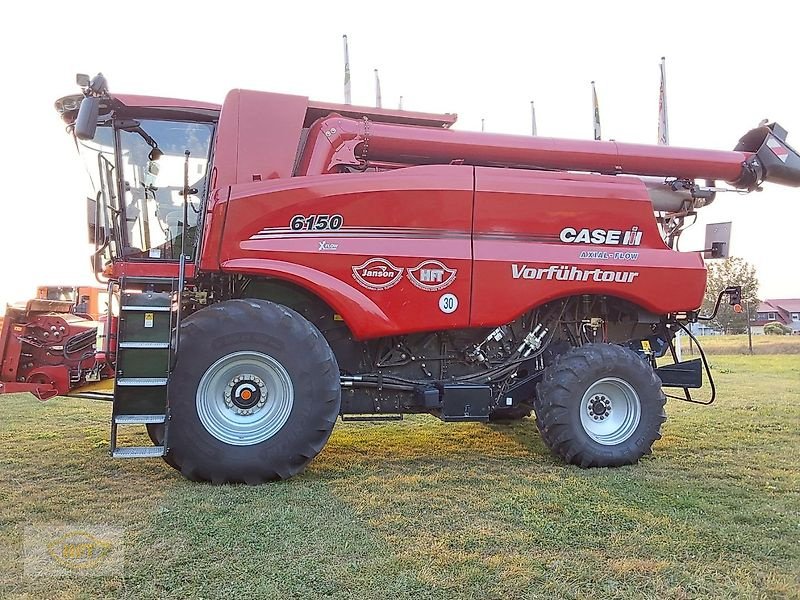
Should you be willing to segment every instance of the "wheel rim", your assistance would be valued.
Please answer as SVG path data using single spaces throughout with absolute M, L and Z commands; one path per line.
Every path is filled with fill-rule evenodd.
M 219 359 L 206 370 L 198 385 L 196 403 L 198 416 L 205 429 L 218 440 L 231 445 L 244 446 L 258 444 L 274 436 L 286 423 L 292 411 L 294 398 L 291 378 L 283 366 L 271 356 L 258 352 L 242 351 L 229 354 Z
M 617 445 L 627 440 L 635 431 L 640 421 L 641 415 L 641 404 L 638 394 L 629 383 L 619 378 L 608 377 L 599 380 L 590 386 L 584 394 L 580 406 L 581 424 L 588 435 L 595 441 L 603 445 Z

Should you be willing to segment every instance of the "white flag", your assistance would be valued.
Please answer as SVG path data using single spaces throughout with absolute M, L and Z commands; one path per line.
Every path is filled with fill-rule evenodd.
M 374 69 L 375 79 L 376 107 L 381 109 L 382 105 L 381 92 L 379 74 L 378 69 Z
M 347 35 L 343 35 L 344 49 L 344 98 L 345 104 L 351 104 L 351 88 L 350 71 L 349 56 Z
M 659 112 L 658 135 L 658 144 L 665 145 L 669 145 L 668 122 L 666 86 L 665 63 L 665 57 L 662 57 L 660 67 L 661 80 L 659 96 Z
M 593 112 L 594 140 L 601 140 L 601 130 L 599 110 L 599 105 L 594 81 L 591 82 L 592 88 Z

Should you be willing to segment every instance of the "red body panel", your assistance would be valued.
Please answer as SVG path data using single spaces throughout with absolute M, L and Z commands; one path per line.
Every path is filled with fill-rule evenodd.
M 492 326 L 511 321 L 528 309 L 557 298 L 588 293 L 614 296 L 631 301 L 656 314 L 696 309 L 702 301 L 706 278 L 704 263 L 699 253 L 676 253 L 664 244 L 654 218 L 650 199 L 642 182 L 634 178 L 483 168 L 476 168 L 472 326 Z M 565 242 L 559 238 L 565 228 L 627 232 L 637 229 L 642 239 L 636 245 Z M 582 272 L 593 271 L 585 280 L 559 280 L 564 270 L 542 274 L 542 279 L 527 279 L 521 274 L 524 268 L 548 269 L 552 266 L 576 267 Z M 637 274 L 630 281 L 595 281 L 594 268 L 608 272 Z
M 298 178 L 232 187 L 220 257 L 223 271 L 268 275 L 291 280 L 319 295 L 343 316 L 357 338 L 375 337 L 405 332 L 464 327 L 468 326 L 471 271 L 471 232 L 474 177 L 472 167 L 432 166 L 377 173 Z M 448 315 L 437 309 L 440 294 L 415 284 L 408 270 L 418 268 L 426 259 L 436 259 L 456 274 L 445 290 L 459 298 L 459 309 Z M 293 231 L 289 224 L 295 215 L 323 215 L 342 215 L 343 225 L 336 231 Z M 370 278 L 365 284 L 356 278 L 354 268 L 373 258 L 387 261 L 368 271 L 384 269 L 385 280 Z M 427 287 L 437 287 L 449 277 Z
M 556 298 L 585 293 L 605 294 L 627 299 L 657 314 L 696 309 L 702 301 L 706 273 L 700 255 L 673 252 L 661 239 L 644 184 L 635 178 L 486 168 L 453 165 L 412 167 L 383 172 L 312 176 L 233 186 L 228 203 L 216 203 L 216 214 L 227 204 L 224 233 L 209 236 L 209 240 L 221 239 L 220 262 L 222 271 L 287 279 L 313 292 L 340 313 L 358 339 L 414 332 L 507 323 L 531 308 Z M 558 236 L 565 228 L 620 231 L 620 244 L 563 243 Z M 294 231 L 290 224 L 296 215 L 342 215 L 342 227 L 332 231 Z M 389 273 L 385 281 L 360 280 L 355 273 L 372 272 L 371 266 Z M 440 309 L 439 302 L 443 294 L 454 294 L 459 306 L 450 314 Z M 621 235 L 628 230 L 640 234 L 636 245 L 621 245 Z M 437 271 L 432 281 L 420 282 L 417 268 Z M 607 280 L 609 272 L 626 281 Z M 572 281 L 562 279 L 573 266 Z M 563 269 L 540 273 L 557 266 Z

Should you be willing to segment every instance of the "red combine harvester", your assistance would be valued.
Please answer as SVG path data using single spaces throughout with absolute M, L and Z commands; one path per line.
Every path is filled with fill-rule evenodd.
M 323 449 L 336 420 L 396 419 L 407 413 L 427 413 L 454 422 L 521 418 L 533 412 L 545 442 L 563 460 L 583 467 L 629 465 L 649 452 L 665 419 L 663 387 L 682 390 L 678 398 L 693 401 L 689 391 L 702 385 L 704 358 L 679 363 L 673 343 L 675 334 L 697 320 L 707 278 L 702 253 L 675 251 L 685 220 L 714 199 L 718 184 L 749 192 L 768 182 L 800 186 L 800 156 L 785 142 L 786 132 L 774 123 L 746 133 L 734 152 L 454 131 L 455 116 L 318 103 L 301 96 L 231 90 L 222 106 L 199 102 L 109 93 L 103 76 L 77 78 L 84 91 L 55 102 L 89 167 L 94 188 L 88 207 L 97 274 L 107 282 L 112 309 L 99 321 L 74 315 L 59 301 L 39 300 L 7 313 L 0 340 L 0 392 L 30 391 L 41 399 L 60 394 L 112 400 L 111 453 L 113 457 L 160 457 L 193 480 L 257 483 L 294 476 Z M 117 447 L 119 426 L 146 425 L 153 447 Z M 736 305 L 740 291 L 732 286 L 718 296 Z M 724 256 L 724 242 L 706 250 Z M 656 364 L 670 354 L 674 364 Z

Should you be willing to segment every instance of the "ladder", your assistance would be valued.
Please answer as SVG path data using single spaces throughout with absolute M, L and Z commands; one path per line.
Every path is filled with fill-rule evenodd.
M 167 450 L 167 427 L 169 419 L 168 384 L 174 360 L 174 350 L 171 333 L 176 330 L 180 317 L 180 306 L 183 276 L 177 277 L 122 277 L 119 285 L 120 303 L 116 367 L 110 441 L 110 455 L 115 458 L 144 458 L 165 456 Z M 163 438 L 160 446 L 117 446 L 118 426 L 163 424 Z

